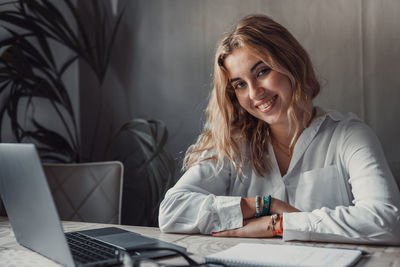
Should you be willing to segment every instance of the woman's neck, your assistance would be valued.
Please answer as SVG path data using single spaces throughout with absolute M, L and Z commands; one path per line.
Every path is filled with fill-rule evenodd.
M 289 125 L 273 125 L 275 126 L 270 126 L 270 130 L 271 138 L 275 140 L 280 144 L 288 148 L 289 148 L 290 144 L 294 134 L 294 130 L 289 131 Z
M 293 127 L 289 127 L 289 120 L 285 121 L 287 122 L 277 125 L 270 125 L 270 130 L 271 138 L 272 138 L 282 146 L 289 148 L 291 144 L 293 139 L 296 140 L 300 135 L 303 131 L 305 129 L 301 126 L 302 127 L 296 134 L 294 125 L 291 126 Z M 315 115 L 315 109 L 312 105 L 310 108 L 311 115 L 312 114 L 308 124 L 309 125 Z M 296 142 L 293 142 L 292 146 L 294 146 Z M 302 120 L 301 116 L 297 116 L 301 119 Z

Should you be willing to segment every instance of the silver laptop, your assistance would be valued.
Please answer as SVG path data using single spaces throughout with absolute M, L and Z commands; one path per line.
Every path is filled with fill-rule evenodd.
M 38 153 L 34 145 L 30 144 L 2 144 L 0 146 L 0 194 L 2 199 L 17 241 L 22 245 L 65 266 L 111 266 L 120 263 L 120 253 L 128 253 L 134 257 L 155 258 L 174 254 L 173 250 L 178 250 L 182 252 L 186 252 L 185 248 L 163 241 L 151 238 L 115 227 L 111 227 L 74 232 L 64 233 L 41 163 Z M 158 250 L 165 247 L 170 250 Z M 81 245 L 81 241 L 89 245 Z M 90 247 L 94 244 L 94 248 Z

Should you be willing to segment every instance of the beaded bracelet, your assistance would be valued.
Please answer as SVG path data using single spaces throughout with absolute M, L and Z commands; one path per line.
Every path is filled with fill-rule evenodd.
M 271 195 L 268 195 L 268 197 L 264 196 L 263 197 L 263 203 L 262 212 L 262 216 L 264 216 L 268 215 L 270 211 L 271 201 Z
M 260 196 L 258 195 L 256 195 L 255 199 L 256 209 L 255 218 L 259 218 L 260 216 L 260 208 L 259 204 L 260 200 Z

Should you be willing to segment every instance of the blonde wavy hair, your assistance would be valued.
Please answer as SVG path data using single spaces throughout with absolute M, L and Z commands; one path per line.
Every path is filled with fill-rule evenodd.
M 183 163 L 183 171 L 203 161 L 215 160 L 218 172 L 229 162 L 233 164 L 238 177 L 242 176 L 244 163 L 249 154 L 253 170 L 260 176 L 270 173 L 271 166 L 268 152 L 269 132 L 269 124 L 251 115 L 240 106 L 233 89 L 229 81 L 228 72 L 224 65 L 225 58 L 237 48 L 247 48 L 264 62 L 270 68 L 287 76 L 292 84 L 292 99 L 287 112 L 290 128 L 294 130 L 294 137 L 290 144 L 294 146 L 295 138 L 303 129 L 307 127 L 312 117 L 308 100 L 313 99 L 320 92 L 320 85 L 315 75 L 311 62 L 307 53 L 295 38 L 282 26 L 265 15 L 252 15 L 246 17 L 239 22 L 232 32 L 228 33 L 220 42 L 216 51 L 214 67 L 214 84 L 206 111 L 206 120 L 204 128 L 197 141 L 188 148 Z M 242 149 L 244 144 L 249 147 L 249 151 Z

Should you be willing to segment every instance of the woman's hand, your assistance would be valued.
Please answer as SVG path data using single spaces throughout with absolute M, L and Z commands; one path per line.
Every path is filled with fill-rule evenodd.
M 233 229 L 215 233 L 212 233 L 213 236 L 218 237 L 273 237 L 273 230 L 271 226 L 272 225 L 271 220 L 271 216 L 264 216 L 262 217 L 244 220 L 242 228 Z
M 243 217 L 243 226 L 239 228 L 224 231 L 215 233 L 213 231 L 212 235 L 218 237 L 274 237 L 273 233 L 274 229 L 272 229 L 271 216 L 263 216 L 258 218 L 254 218 L 255 212 L 255 197 L 251 198 L 242 198 L 241 202 L 241 206 Z M 285 202 L 275 198 L 271 198 L 270 214 L 282 214 L 285 212 L 299 212 L 299 210 Z M 262 202 L 258 204 L 262 207 Z M 279 219 L 283 218 L 280 215 Z

